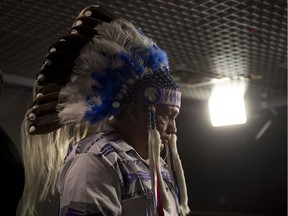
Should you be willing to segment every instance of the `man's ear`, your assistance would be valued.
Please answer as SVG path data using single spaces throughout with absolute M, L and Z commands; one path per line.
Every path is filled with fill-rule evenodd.
M 131 118 L 134 123 L 139 123 L 143 121 L 143 116 L 145 116 L 146 118 L 144 119 L 147 119 L 148 111 L 146 106 L 141 103 L 133 103 L 135 104 L 130 104 L 127 109 L 127 113 L 129 117 L 130 118 Z

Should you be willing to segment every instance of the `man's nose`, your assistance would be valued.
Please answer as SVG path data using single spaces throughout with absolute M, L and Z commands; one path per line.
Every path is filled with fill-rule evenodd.
M 177 132 L 176 122 L 174 121 L 170 121 L 168 125 L 166 133 L 167 132 L 169 134 L 176 134 Z

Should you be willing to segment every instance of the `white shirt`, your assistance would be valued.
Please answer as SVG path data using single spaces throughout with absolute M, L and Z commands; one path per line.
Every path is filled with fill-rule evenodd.
M 134 216 L 145 216 L 152 215 L 153 202 L 149 166 L 140 156 L 133 147 L 129 145 L 114 131 L 109 131 L 98 133 L 82 140 L 71 147 L 68 152 L 59 173 L 58 188 L 60 195 L 60 204 L 59 215 L 81 215 Z M 165 216 L 178 216 L 175 195 L 167 166 L 161 158 L 161 172 L 166 186 L 169 202 L 172 211 L 169 215 L 164 209 Z

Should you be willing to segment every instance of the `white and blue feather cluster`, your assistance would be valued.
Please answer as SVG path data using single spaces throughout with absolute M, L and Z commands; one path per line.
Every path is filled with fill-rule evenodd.
M 90 43 L 85 46 L 81 51 L 79 56 L 76 60 L 70 82 L 61 90 L 57 109 L 62 123 L 72 123 L 84 121 L 88 121 L 93 124 L 115 115 L 119 113 L 127 104 L 127 100 L 124 100 L 128 90 L 146 74 L 155 74 L 161 71 L 168 71 L 168 60 L 166 52 L 161 49 L 149 38 L 145 36 L 141 30 L 135 28 L 133 24 L 123 19 L 117 19 L 107 23 L 98 24 L 96 28 L 98 35 L 94 36 Z

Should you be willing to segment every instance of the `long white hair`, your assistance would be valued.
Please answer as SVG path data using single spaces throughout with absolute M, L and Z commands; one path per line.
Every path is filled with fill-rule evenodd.
M 22 144 L 23 161 L 25 169 L 25 185 L 21 201 L 19 204 L 18 215 L 21 216 L 29 216 L 38 215 L 37 210 L 37 203 L 47 200 L 47 197 L 55 195 L 57 191 L 56 185 L 58 176 L 58 172 L 69 147 L 69 146 L 87 136 L 91 127 L 88 123 L 61 127 L 57 130 L 47 134 L 35 135 L 29 135 L 27 126 L 28 120 L 25 118 L 22 124 L 21 134 Z

